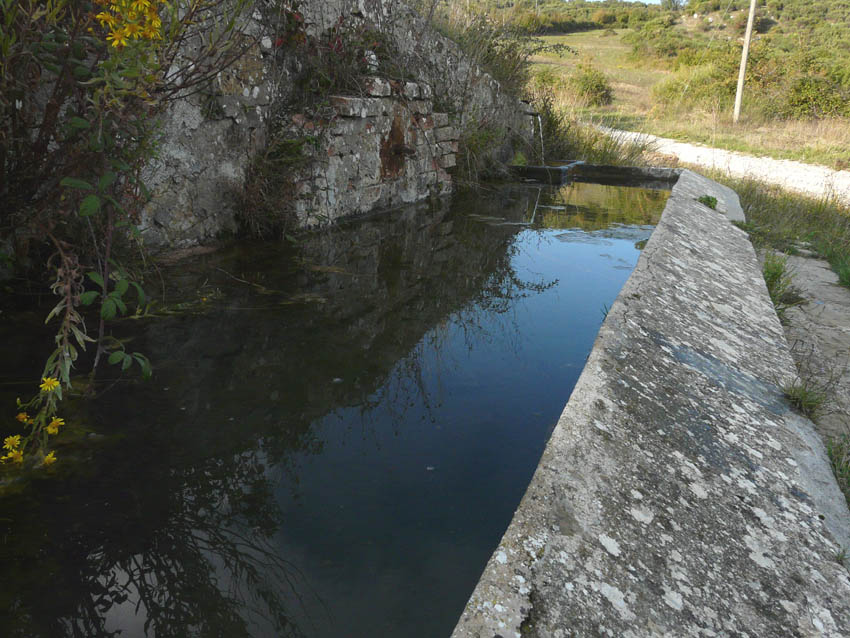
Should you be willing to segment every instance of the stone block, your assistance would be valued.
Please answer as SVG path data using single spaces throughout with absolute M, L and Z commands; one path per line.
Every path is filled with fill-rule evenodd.
M 328 131 L 332 136 L 339 137 L 349 138 L 363 134 L 367 132 L 369 120 L 360 118 L 346 118 L 342 119 L 338 119 Z M 335 144 L 346 144 L 339 140 L 335 140 Z
M 438 142 L 443 142 L 453 140 L 457 140 L 458 136 L 457 132 L 455 128 L 450 126 L 446 126 L 441 128 L 435 129 L 435 137 Z
M 420 97 L 423 99 L 431 99 L 433 96 L 433 92 L 431 87 L 429 84 L 422 82 L 419 83 Z
M 449 117 L 447 113 L 442 113 L 432 112 L 431 116 L 433 120 L 435 128 L 440 128 L 445 127 L 449 125 Z
M 418 84 L 414 82 L 405 82 L 402 88 L 402 96 L 407 99 L 412 100 L 417 100 L 420 96 L 420 88 Z
M 414 114 L 412 117 L 414 122 L 421 130 L 428 131 L 434 128 L 434 122 L 433 117 L 429 115 L 419 114 Z
M 383 114 L 384 110 L 384 106 L 381 98 L 369 98 L 342 96 L 331 96 L 330 99 L 332 105 L 338 114 L 343 117 L 351 117 L 362 118 L 378 116 Z
M 376 77 L 370 77 L 365 80 L 364 85 L 364 89 L 369 96 L 376 97 L 386 97 L 391 95 L 391 85 L 387 79 Z
M 436 145 L 441 154 L 452 154 L 458 152 L 459 144 L 457 141 L 447 141 L 443 142 L 440 142 Z
M 447 169 L 456 166 L 456 154 L 452 153 L 441 156 L 439 163 L 443 169 Z
M 430 101 L 422 100 L 412 100 L 407 104 L 407 108 L 413 113 L 422 114 L 426 115 L 432 113 L 432 105 Z

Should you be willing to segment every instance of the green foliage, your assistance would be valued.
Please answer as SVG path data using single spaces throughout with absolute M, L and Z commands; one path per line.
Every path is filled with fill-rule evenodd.
M 837 83 L 824 76 L 814 75 L 799 77 L 790 84 L 785 97 L 785 103 L 780 114 L 791 118 L 819 118 L 833 116 L 850 116 L 850 91 L 845 90 Z
M 781 2 L 769 2 L 758 10 L 753 28 L 759 36 L 753 43 L 748 64 L 746 101 L 748 112 L 762 118 L 807 119 L 850 116 L 850 41 L 846 36 L 850 23 L 850 8 L 840 0 L 829 0 L 819 5 L 816 19 L 803 0 L 789 0 Z M 646 22 L 628 36 L 636 59 L 653 61 L 679 72 L 654 90 L 653 98 L 667 109 L 718 108 L 727 109 L 734 93 L 741 48 L 738 38 L 744 31 L 748 14 L 746 2 L 733 1 L 727 8 L 726 3 L 699 0 L 688 3 L 688 11 L 702 15 L 699 22 L 688 27 L 685 20 L 677 20 L 670 14 Z M 684 68 L 694 68 L 693 72 L 683 73 Z M 732 35 L 731 39 L 723 33 L 723 29 Z
M 547 157 L 558 160 L 583 160 L 593 163 L 632 166 L 645 164 L 644 155 L 649 143 L 634 143 L 625 141 L 614 135 L 608 135 L 593 127 L 587 126 L 571 118 L 563 111 L 556 107 L 551 90 L 542 89 L 536 92 L 533 99 L 533 104 L 541 118 Z
M 56 415 L 64 392 L 71 388 L 71 370 L 88 343 L 95 343 L 92 376 L 102 356 L 126 370 L 136 363 L 146 377 L 152 366 L 142 353 L 128 353 L 106 333 L 106 323 L 130 312 L 128 301 L 145 304 L 143 288 L 117 260 L 122 250 L 139 235 L 134 223 L 149 194 L 139 177 L 143 166 L 155 153 L 157 133 L 156 116 L 169 102 L 200 90 L 257 42 L 240 33 L 240 25 L 253 7 L 249 0 L 98 0 L 94 3 L 71 0 L 32 1 L 0 0 L 0 199 L 0 226 L 32 237 L 31 250 L 43 258 L 44 269 L 53 282 L 50 290 L 60 299 L 45 320 L 58 323 L 54 349 L 45 364 L 39 393 L 18 405 L 22 434 L 3 460 L 24 466 L 26 459 L 48 465 L 54 461 L 48 437 L 57 434 L 63 420 Z M 90 337 L 83 312 L 87 306 L 95 310 L 96 337 Z
M 798 377 L 795 381 L 783 387 L 783 392 L 792 405 L 802 414 L 815 422 L 821 414 L 826 405 L 828 397 L 827 393 L 820 387 L 809 380 Z
M 832 438 L 826 441 L 826 447 L 831 464 L 839 486 L 844 494 L 849 505 L 850 503 L 850 435 L 845 434 L 839 437 Z M 845 554 L 842 559 L 846 558 L 846 551 Z
M 606 75 L 589 64 L 579 64 L 570 79 L 569 84 L 581 100 L 588 105 L 595 106 L 609 105 L 612 101 L 612 88 Z
M 697 201 L 714 210 L 716 210 L 717 202 L 717 198 L 713 196 L 708 195 L 704 195 L 699 197 L 696 201 Z
M 777 254 L 771 251 L 767 251 L 764 256 L 762 271 L 769 295 L 780 321 L 785 321 L 785 314 L 787 310 L 802 303 L 802 299 L 794 286 L 794 276 L 788 267 L 786 256 Z
M 678 108 L 698 106 L 715 110 L 729 109 L 734 100 L 736 81 L 735 75 L 730 74 L 728 65 L 722 66 L 713 63 L 705 65 L 685 68 L 655 85 L 651 91 L 654 102 L 667 108 Z

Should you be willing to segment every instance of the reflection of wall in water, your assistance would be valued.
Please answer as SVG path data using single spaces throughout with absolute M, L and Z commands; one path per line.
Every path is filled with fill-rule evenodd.
M 180 266 L 183 288 L 199 287 L 212 271 L 220 274 L 209 284 L 226 288 L 223 302 L 230 310 L 189 317 L 168 318 L 152 322 L 139 349 L 147 352 L 153 361 L 178 361 L 186 364 L 158 367 L 159 382 L 170 386 L 169 394 L 214 423 L 201 445 L 216 447 L 216 437 L 232 428 L 225 419 L 236 412 L 252 416 L 252 428 L 263 434 L 285 422 L 289 428 L 306 428 L 312 420 L 338 407 L 360 404 L 381 385 L 398 360 L 408 354 L 423 335 L 455 312 L 505 288 L 493 282 L 512 281 L 510 266 L 512 240 L 520 226 L 489 227 L 450 213 L 446 200 L 437 200 L 431 205 L 420 205 L 384 215 L 379 215 L 306 237 L 296 249 L 297 259 L 304 265 L 291 277 L 280 253 L 252 250 L 198 261 L 198 279 L 194 285 L 185 280 L 187 266 Z M 282 291 L 278 294 L 258 294 L 253 287 L 236 284 L 215 266 L 246 280 L 260 280 L 266 289 Z M 528 205 L 527 198 L 508 202 L 519 219 Z M 308 300 L 291 303 L 292 298 Z

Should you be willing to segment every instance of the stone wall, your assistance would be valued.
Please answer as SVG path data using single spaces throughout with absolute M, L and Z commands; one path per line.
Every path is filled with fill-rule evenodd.
M 451 178 L 445 170 L 452 167 L 459 128 L 492 124 L 502 130 L 505 143 L 498 150 L 503 160 L 511 159 L 510 141 L 525 139 L 530 145 L 534 130 L 529 106 L 504 93 L 498 83 L 469 60 L 456 44 L 434 31 L 421 17 L 398 0 L 302 0 L 299 6 L 307 33 L 315 36 L 339 20 L 364 23 L 388 36 L 399 51 L 400 61 L 416 81 L 394 86 L 379 80 L 362 96 L 333 96 L 334 115 L 329 122 L 314 122 L 288 115 L 284 123 L 285 133 L 298 135 L 300 128 L 312 126 L 322 132 L 311 170 L 291 176 L 297 183 L 296 213 L 299 223 L 314 225 L 376 208 L 385 208 L 452 191 Z M 266 146 L 271 126 L 278 127 L 280 106 L 288 100 L 298 65 L 297 48 L 285 55 L 277 49 L 270 29 L 273 16 L 264 13 L 272 3 L 261 3 L 243 27 L 244 34 L 257 42 L 238 63 L 218 76 L 209 92 L 175 102 L 163 118 L 161 148 L 142 176 L 153 197 L 142 213 L 140 224 L 143 240 L 150 246 L 185 246 L 206 242 L 236 229 L 236 199 L 233 195 L 243 186 L 252 158 Z M 435 98 L 442 112 L 434 113 Z
M 320 151 L 308 167 L 295 176 L 296 192 L 295 212 L 300 225 L 311 226 L 331 222 L 340 217 L 417 201 L 430 194 L 445 194 L 452 190 L 452 178 L 445 170 L 455 165 L 457 146 L 457 131 L 449 123 L 448 114 L 434 112 L 430 85 L 423 83 L 397 83 L 372 77 L 367 83 L 367 95 L 363 97 L 332 97 L 331 102 L 336 116 L 327 122 L 317 122 L 302 114 L 293 115 L 289 133 L 298 138 L 321 131 Z

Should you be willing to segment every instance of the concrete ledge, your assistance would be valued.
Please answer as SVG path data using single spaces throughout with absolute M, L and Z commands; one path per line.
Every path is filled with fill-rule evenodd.
M 588 164 L 583 161 L 564 161 L 551 166 L 513 165 L 509 167 L 513 173 L 522 179 L 555 185 L 560 185 L 571 181 L 632 186 L 665 190 L 670 189 L 678 180 L 684 170 L 666 168 L 617 166 Z
M 707 193 L 717 197 L 719 210 L 740 209 L 735 193 L 689 171 L 684 171 L 636 268 L 608 314 L 584 370 L 550 440 L 522 502 L 473 593 L 454 632 L 454 637 L 502 638 L 574 636 L 846 636 L 850 631 L 850 577 L 836 557 L 849 538 L 847 509 L 831 475 L 823 447 L 808 421 L 791 412 L 779 387 L 795 373 L 783 332 L 768 298 L 754 251 L 744 232 L 694 198 Z

